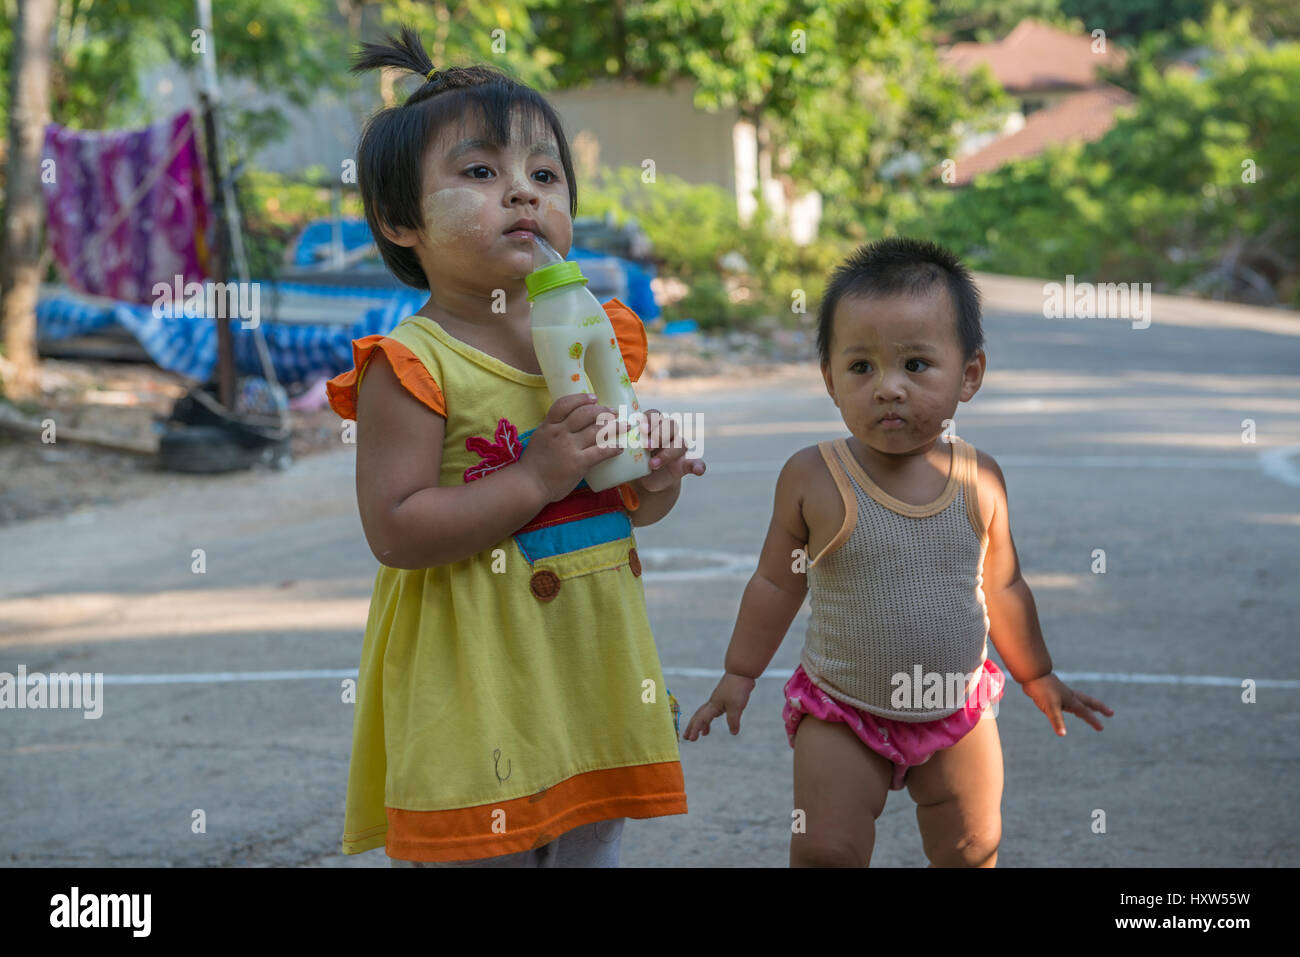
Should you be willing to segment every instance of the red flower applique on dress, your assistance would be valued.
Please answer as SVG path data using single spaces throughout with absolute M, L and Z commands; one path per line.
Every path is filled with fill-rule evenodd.
M 482 460 L 479 464 L 466 469 L 464 475 L 464 482 L 472 481 L 519 460 L 523 447 L 520 441 L 516 427 L 505 418 L 501 418 L 497 424 L 494 443 L 484 438 L 472 436 L 466 439 L 467 450 L 478 453 Z

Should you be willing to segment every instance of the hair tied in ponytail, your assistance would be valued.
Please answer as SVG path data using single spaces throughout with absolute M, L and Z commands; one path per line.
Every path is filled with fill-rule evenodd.
M 398 245 L 388 233 L 403 229 L 414 231 L 430 227 L 423 214 L 423 177 L 445 135 L 464 132 L 502 150 L 510 143 L 516 112 L 525 125 L 548 128 L 555 140 L 568 189 L 570 218 L 577 213 L 576 180 L 562 121 L 552 105 L 539 93 L 496 66 L 479 63 L 457 65 L 448 60 L 445 68 L 438 69 L 412 25 L 402 24 L 397 35 L 389 35 L 381 42 L 363 41 L 352 57 L 351 74 L 358 75 L 388 67 L 414 87 L 402 103 L 380 108 L 366 118 L 357 145 L 357 177 L 367 224 L 386 267 L 405 286 L 430 291 L 430 281 L 415 248 Z

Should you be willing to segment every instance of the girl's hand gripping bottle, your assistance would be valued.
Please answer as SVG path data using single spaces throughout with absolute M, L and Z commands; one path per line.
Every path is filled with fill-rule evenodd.
M 621 441 L 623 452 L 594 466 L 584 477 L 592 491 L 601 491 L 650 474 L 649 459 L 636 423 L 627 419 L 640 411 L 612 324 L 602 306 L 585 287 L 586 281 L 577 263 L 567 262 L 542 238 L 534 235 L 534 270 L 525 278 L 531 309 L 532 332 L 536 354 L 553 402 L 566 395 L 583 392 L 595 394 L 599 403 L 612 409 L 629 428 L 620 440 L 612 426 L 598 432 L 598 441 Z

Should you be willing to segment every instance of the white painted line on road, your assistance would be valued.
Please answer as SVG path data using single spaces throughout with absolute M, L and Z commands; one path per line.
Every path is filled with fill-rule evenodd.
M 282 680 L 355 678 L 359 675 L 356 669 L 348 670 L 316 670 L 249 672 L 186 673 L 168 674 L 104 674 L 103 684 L 143 685 L 158 684 L 211 683 L 250 681 L 278 681 Z
M 1300 487 L 1300 470 L 1292 459 L 1300 450 L 1300 446 L 1269 449 L 1261 452 L 1259 456 L 1259 466 L 1266 475 L 1292 487 Z
M 638 553 L 643 568 L 642 579 L 649 582 L 693 580 L 703 578 L 729 577 L 748 578 L 752 576 L 758 564 L 758 556 L 701 549 L 639 548 Z M 662 566 L 667 566 L 673 570 L 663 570 Z M 697 567 L 689 567 L 693 562 Z M 674 568 L 683 564 L 688 566 Z
M 1269 475 L 1269 467 L 1264 464 L 1264 452 L 1258 461 L 1226 458 L 1220 459 L 1205 457 L 1094 455 L 1086 456 L 1027 456 L 1009 455 L 996 457 L 1000 466 L 1016 467 L 1072 469 L 1077 467 L 1100 468 L 1234 470 L 1254 471 L 1261 468 Z M 708 462 L 706 476 L 711 473 L 766 472 L 778 472 L 787 463 L 783 460 Z M 1290 469 L 1295 481 L 1281 478 L 1288 483 L 1300 485 L 1300 473 L 1281 456 L 1282 466 L 1273 466 L 1280 470 Z M 1296 450 L 1274 449 L 1270 453 L 1292 452 Z M 1273 474 L 1276 479 L 1281 474 Z
M 1212 676 L 1080 672 L 1054 672 L 1062 681 L 1084 681 L 1138 684 L 1161 684 L 1240 687 L 1245 678 Z M 709 678 L 720 679 L 724 672 L 711 669 L 689 668 L 663 668 L 664 676 Z M 1268 679 L 1251 678 L 1257 687 L 1300 689 L 1300 680 Z M 793 674 L 793 670 L 773 669 L 763 673 L 762 678 L 788 680 Z
M 1076 672 L 1062 672 L 1057 675 L 1064 680 L 1107 682 L 1139 684 L 1175 684 L 1209 686 L 1224 686 L 1240 688 L 1244 681 L 1251 680 L 1256 686 L 1287 689 L 1300 688 L 1300 681 L 1238 677 L 1181 675 Z
M 172 684 L 357 678 L 359 672 L 353 670 L 319 670 L 156 674 L 104 674 L 103 684 L 138 685 L 159 685 Z M 1156 684 L 1240 687 L 1245 678 L 1236 677 L 1132 673 L 1056 672 L 1061 680 L 1143 684 Z M 719 679 L 724 673 L 720 670 L 701 668 L 663 668 L 663 675 L 671 677 Z M 1300 689 L 1300 680 L 1250 678 L 1258 688 Z M 788 680 L 793 674 L 792 670 L 772 669 L 763 673 L 762 678 Z

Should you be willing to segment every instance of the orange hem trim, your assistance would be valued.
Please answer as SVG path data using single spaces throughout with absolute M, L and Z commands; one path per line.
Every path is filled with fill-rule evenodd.
M 572 777 L 534 795 L 463 808 L 440 811 L 416 811 L 386 807 L 389 824 L 385 847 L 388 857 L 414 861 L 448 861 L 471 860 L 529 850 L 547 844 L 565 832 L 592 822 L 618 817 L 641 818 L 688 813 L 680 760 L 660 763 L 590 771 Z
M 408 348 L 395 340 L 376 334 L 352 341 L 354 368 L 327 381 L 326 390 L 331 408 L 344 419 L 355 420 L 359 382 L 367 362 L 371 359 L 376 348 L 382 349 L 399 381 L 408 392 L 437 414 L 447 417 L 446 404 L 443 394 L 426 367 Z

